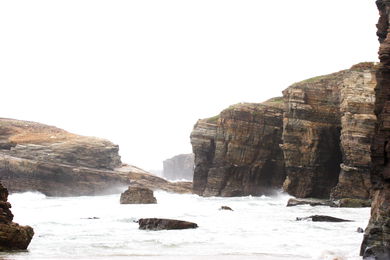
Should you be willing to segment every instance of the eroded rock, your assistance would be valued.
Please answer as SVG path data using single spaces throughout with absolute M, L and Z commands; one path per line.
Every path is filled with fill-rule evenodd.
M 337 205 L 332 201 L 328 200 L 314 199 L 298 199 L 290 198 L 287 203 L 287 207 L 303 205 L 318 206 L 327 206 L 334 207 Z
M 129 186 L 127 190 L 121 194 L 120 199 L 120 203 L 123 204 L 156 204 L 157 202 L 156 198 L 154 197 L 153 192 L 152 190 L 146 188 L 136 187 Z
M 0 251 L 19 250 L 23 250 L 27 248 L 34 234 L 33 229 L 29 226 L 20 226 L 19 224 L 12 222 L 13 218 L 13 215 L 10 210 L 11 204 L 7 201 L 8 197 L 8 193 L 7 189 L 3 187 L 0 182 Z
M 297 221 L 306 220 L 310 219 L 311 220 L 314 222 L 352 222 L 352 220 L 347 220 L 339 218 L 323 215 L 314 215 L 312 216 L 300 218 L 298 216 L 296 219 Z
M 149 218 L 138 219 L 139 227 L 139 229 L 148 230 L 155 230 L 153 231 L 162 230 L 167 230 L 186 229 L 193 229 L 199 227 L 196 223 L 178 220 L 171 219 Z
M 169 180 L 188 180 L 192 181 L 194 172 L 194 154 L 190 153 L 192 154 L 183 154 L 177 155 L 169 159 L 163 161 L 163 177 Z

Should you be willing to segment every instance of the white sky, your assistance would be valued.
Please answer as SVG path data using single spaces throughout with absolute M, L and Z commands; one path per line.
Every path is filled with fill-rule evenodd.
M 13 0 L 0 2 L 0 85 L 1 89 L 0 116 L 35 121 L 57 126 L 78 134 L 107 138 L 120 145 L 122 161 L 147 169 L 162 168 L 162 161 L 177 154 L 191 152 L 189 135 L 197 119 L 216 115 L 229 105 L 240 102 L 260 102 L 272 97 L 281 95 L 281 91 L 296 81 L 341 70 L 361 61 L 376 61 L 378 45 L 375 25 L 379 15 L 373 0 L 267 0 L 87 0 Z

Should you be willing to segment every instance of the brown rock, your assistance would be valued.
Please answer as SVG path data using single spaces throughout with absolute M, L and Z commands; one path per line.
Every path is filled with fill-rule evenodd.
M 33 229 L 29 226 L 21 226 L 16 223 L 12 222 L 13 218 L 13 215 L 10 210 L 11 206 L 9 202 L 7 202 L 8 196 L 8 191 L 0 184 L 0 251 L 19 250 L 23 250 L 27 248 L 34 234 Z
M 118 146 L 106 140 L 90 137 L 79 136 L 54 127 L 32 122 L 0 118 L 0 177 L 3 181 L 4 186 L 12 192 L 21 192 L 35 190 L 49 196 L 68 196 L 97 195 L 118 193 L 131 183 L 148 188 L 165 190 L 170 192 L 191 193 L 191 183 L 171 183 L 134 166 L 122 166 L 118 152 Z
M 191 229 L 199 227 L 196 223 L 178 220 L 169 219 L 149 218 L 146 218 L 138 220 L 139 225 L 139 229 L 148 230 L 155 230 L 153 231 L 162 230 L 166 230 L 187 229 Z
M 310 219 L 314 222 L 352 222 L 351 220 L 347 220 L 324 215 L 315 215 L 311 216 L 302 218 L 296 218 L 297 221 L 305 220 Z
M 191 141 L 195 158 L 195 167 L 193 183 L 193 189 L 195 193 L 204 196 L 239 196 L 268 194 L 273 192 L 275 188 L 280 188 L 285 177 L 282 151 L 279 145 L 282 143 L 281 137 L 282 129 L 282 102 L 279 97 L 262 104 L 253 104 L 245 103 L 232 106 L 221 112 L 219 116 L 207 119 L 199 120 L 196 124 L 191 134 Z
M 287 203 L 287 207 L 303 205 L 318 206 L 329 206 L 334 207 L 337 205 L 332 201 L 328 200 L 314 199 L 298 199 L 290 198 Z
M 121 194 L 120 199 L 120 203 L 123 204 L 155 204 L 158 202 L 157 201 L 153 194 L 153 191 L 149 189 L 145 188 L 137 187 L 133 187 L 129 186 L 129 187 L 126 191 Z
M 340 199 L 338 205 L 340 207 L 358 208 L 365 207 L 371 207 L 371 201 L 369 200 L 356 199 L 346 198 L 342 198 L 344 199 Z
M 379 52 L 380 66 L 376 73 L 377 83 L 375 97 L 376 97 L 375 108 L 375 113 L 377 117 L 376 125 L 373 139 L 371 147 L 371 155 L 372 163 L 371 178 L 373 189 L 371 216 L 369 223 L 366 229 L 360 252 L 363 257 L 381 260 L 384 259 L 390 259 L 390 176 L 390 106 L 390 36 L 389 32 L 390 10 L 390 2 L 382 0 L 378 0 L 376 3 L 379 10 L 380 16 L 377 26 L 378 29 L 377 34 L 379 38 L 380 46 Z

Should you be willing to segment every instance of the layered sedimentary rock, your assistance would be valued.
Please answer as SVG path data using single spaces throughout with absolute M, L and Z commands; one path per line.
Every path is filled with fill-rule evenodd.
M 0 182 L 0 251 L 17 250 L 23 250 L 27 248 L 34 234 L 33 229 L 29 226 L 21 226 L 13 222 L 13 215 L 10 209 L 11 205 L 8 201 L 8 193 L 7 189 L 3 187 Z
M 136 183 L 154 189 L 160 189 L 177 192 L 190 192 L 190 184 L 173 184 L 152 175 L 136 167 L 122 165 L 118 151 L 118 146 L 106 140 L 97 138 L 76 135 L 54 127 L 32 122 L 9 119 L 0 119 L 0 177 L 4 185 L 12 192 L 19 192 L 35 190 L 50 196 L 67 196 L 94 195 L 120 192 L 131 183 Z
M 193 183 L 193 192 L 205 196 L 237 196 L 266 194 L 281 186 L 285 177 L 283 155 L 280 147 L 282 131 L 282 117 L 283 113 L 281 97 L 259 104 L 253 104 L 245 103 L 232 106 L 224 110 L 216 117 L 200 120 L 196 124 L 191 134 L 191 141 L 195 158 L 195 167 Z
M 169 159 L 163 161 L 163 177 L 169 180 L 179 180 L 183 179 L 192 181 L 194 172 L 194 154 L 190 153 L 192 154 L 181 154 L 173 157 Z
M 362 63 L 354 66 L 350 69 L 327 75 L 306 80 L 295 84 L 283 91 L 285 108 L 283 123 L 283 147 L 287 176 L 284 187 L 287 192 L 297 197 L 305 197 L 328 198 L 332 190 L 332 197 L 337 198 L 347 197 L 368 199 L 370 187 L 369 177 L 370 157 L 369 150 L 375 119 L 373 112 L 375 77 L 375 65 L 371 63 Z
M 155 198 L 152 190 L 146 188 L 138 187 L 134 187 L 130 186 L 126 191 L 121 194 L 120 199 L 120 203 L 123 204 L 156 204 L 157 202 L 156 198 Z
M 380 17 L 377 26 L 378 29 L 377 34 L 379 38 L 380 46 L 379 52 L 380 66 L 377 71 L 376 76 L 377 80 L 375 110 L 377 117 L 374 138 L 371 148 L 372 167 L 371 174 L 371 179 L 373 187 L 373 199 L 371 211 L 371 216 L 367 229 L 366 227 L 364 238 L 361 249 L 361 255 L 367 258 L 380 260 L 385 259 L 390 259 L 390 36 L 389 32 L 390 16 L 390 2 L 382 0 L 377 0 L 377 5 L 380 13 Z

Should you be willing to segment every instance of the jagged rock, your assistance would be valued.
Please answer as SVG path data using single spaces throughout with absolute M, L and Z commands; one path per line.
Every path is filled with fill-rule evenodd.
M 224 110 L 216 117 L 200 120 L 196 124 L 191 134 L 191 141 L 195 158 L 195 167 L 193 183 L 193 192 L 203 196 L 239 196 L 269 194 L 276 188 L 280 188 L 285 177 L 283 155 L 280 147 L 282 130 L 282 101 L 279 97 L 261 104 L 251 104 L 247 103 L 235 105 Z
M 367 207 L 371 207 L 371 202 L 370 200 L 354 199 L 348 198 L 344 198 L 339 200 L 338 205 L 340 207 L 356 208 Z
M 377 117 L 376 125 L 371 150 L 372 167 L 371 174 L 371 179 L 373 187 L 372 198 L 371 218 L 365 232 L 364 238 L 361 248 L 361 254 L 365 258 L 370 258 L 378 260 L 390 259 L 390 162 L 390 68 L 390 36 L 389 32 L 390 12 L 390 1 L 378 0 L 376 2 L 380 16 L 377 26 L 378 29 L 377 34 L 379 38 L 380 45 L 379 52 L 380 65 L 376 74 L 377 81 L 376 92 L 375 113 Z
M 375 116 L 371 111 L 374 100 L 373 90 L 375 85 L 375 63 L 362 63 L 354 66 L 350 69 L 331 74 L 310 79 L 294 84 L 283 91 L 285 106 L 283 133 L 283 147 L 287 176 L 284 187 L 287 192 L 297 197 L 329 198 L 332 189 L 332 198 L 341 198 L 346 196 L 365 199 L 369 198 L 369 191 L 371 186 L 369 182 L 369 168 L 370 162 L 369 147 L 375 120 Z
M 137 187 L 133 187 L 129 186 L 127 190 L 121 194 L 120 199 L 120 203 L 123 204 L 155 204 L 158 202 L 157 201 L 153 194 L 153 191 L 149 189 L 145 188 Z
M 13 215 L 10 210 L 11 204 L 7 201 L 8 197 L 8 193 L 7 189 L 3 187 L 0 182 L 0 251 L 19 250 L 23 250 L 27 248 L 34 234 L 33 229 L 29 226 L 21 226 L 16 223 L 12 222 L 13 218 Z
M 226 210 L 233 211 L 233 209 L 227 206 L 221 206 L 220 210 Z
M 155 230 L 153 231 L 162 230 L 167 230 L 186 229 L 191 229 L 199 227 L 196 223 L 178 220 L 170 219 L 148 218 L 138 219 L 139 227 L 139 229 L 148 230 Z
M 287 203 L 287 207 L 302 205 L 319 206 L 327 206 L 334 207 L 337 205 L 332 201 L 328 200 L 314 199 L 298 199 L 290 198 Z
M 194 172 L 194 154 L 190 153 L 192 154 L 181 154 L 173 157 L 169 159 L 163 161 L 163 177 L 169 180 L 178 180 L 183 179 L 192 181 Z
M 295 219 L 298 221 L 311 219 L 314 222 L 352 222 L 351 220 L 347 220 L 324 215 L 314 215 L 312 216 L 300 218 L 298 217 Z
M 136 167 L 121 164 L 117 146 L 106 140 L 90 137 L 79 136 L 54 127 L 32 122 L 0 118 L 0 177 L 4 185 L 12 192 L 38 191 L 48 196 L 69 196 L 96 195 L 118 193 L 131 183 L 144 187 L 182 193 L 190 193 L 192 184 L 188 183 L 172 183 L 152 175 Z

